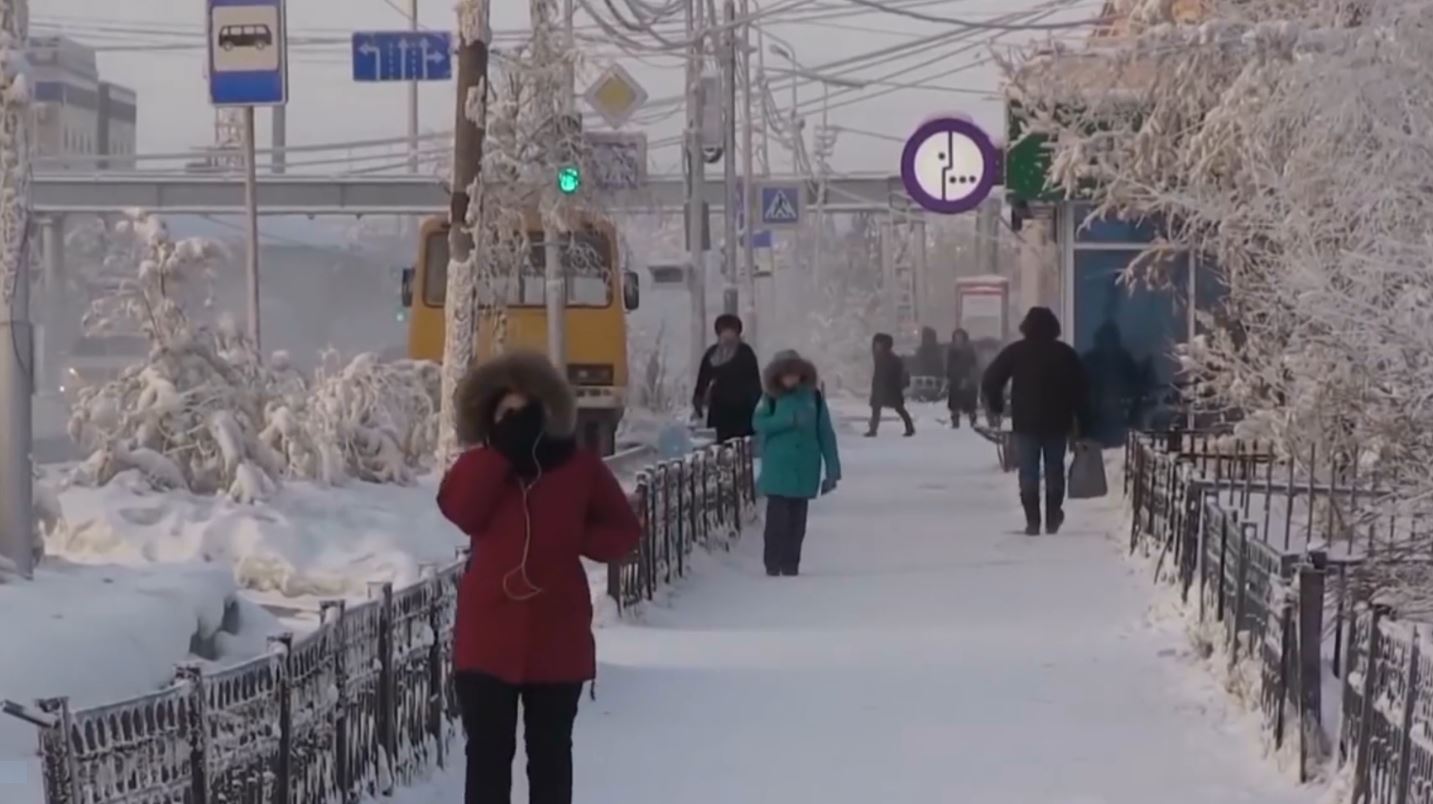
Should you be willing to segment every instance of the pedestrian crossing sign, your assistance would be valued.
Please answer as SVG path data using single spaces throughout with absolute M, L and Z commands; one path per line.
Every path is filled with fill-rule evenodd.
M 799 184 L 783 184 L 761 186 L 758 199 L 760 210 L 759 219 L 763 228 L 792 228 L 800 225 L 802 192 Z

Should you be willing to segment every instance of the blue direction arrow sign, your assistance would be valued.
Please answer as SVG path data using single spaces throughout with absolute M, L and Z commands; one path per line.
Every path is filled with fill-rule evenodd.
M 450 32 L 424 32 L 399 31 L 395 32 L 355 32 L 352 37 L 352 60 L 353 80 L 358 82 L 419 81 L 444 81 L 452 78 L 452 37 Z
M 286 26 L 283 0 L 207 0 L 207 20 L 210 96 L 214 106 L 276 106 L 286 104 L 287 95 Z

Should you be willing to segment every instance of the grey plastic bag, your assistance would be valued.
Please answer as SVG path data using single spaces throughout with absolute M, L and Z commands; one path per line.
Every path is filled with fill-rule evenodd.
M 1074 446 L 1073 458 L 1070 466 L 1067 489 L 1069 499 L 1092 499 L 1106 496 L 1108 492 L 1102 449 L 1097 442 L 1079 441 Z

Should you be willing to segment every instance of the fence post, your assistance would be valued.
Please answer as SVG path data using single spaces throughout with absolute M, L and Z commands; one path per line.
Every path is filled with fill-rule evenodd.
M 1373 698 L 1378 657 L 1380 649 L 1380 625 L 1387 608 L 1375 605 L 1372 610 L 1369 629 L 1368 646 L 1364 661 L 1365 668 L 1361 704 L 1360 729 L 1356 751 L 1353 802 L 1369 801 L 1369 754 L 1372 731 L 1370 724 L 1376 709 Z
M 1298 709 L 1300 716 L 1300 782 L 1307 781 L 1308 740 L 1317 740 L 1319 754 L 1323 752 L 1322 714 L 1321 648 L 1324 628 L 1324 609 L 1326 582 L 1327 558 L 1326 552 L 1317 550 L 1309 553 L 1307 561 L 1299 566 L 1297 580 L 1299 614 L 1297 638 L 1297 661 L 1299 685 Z
M 1280 605 L 1278 613 L 1278 626 L 1280 630 L 1280 660 L 1275 694 L 1273 698 L 1275 709 L 1274 741 L 1276 750 L 1282 748 L 1284 742 L 1286 722 L 1285 705 L 1290 687 L 1289 676 L 1291 672 L 1298 673 L 1299 668 L 1292 654 L 1294 633 L 1293 612 L 1293 603 L 1285 598 Z M 1274 616 L 1270 610 L 1266 615 L 1265 629 L 1268 627 L 1268 620 Z M 1250 650 L 1257 653 L 1263 650 L 1261 645 Z M 1256 635 L 1259 640 L 1263 640 L 1264 635 Z
M 1411 772 L 1411 736 L 1419 679 L 1420 642 L 1416 626 L 1412 632 L 1409 663 L 1401 728 L 1398 771 L 1396 804 L 1407 804 Z
M 279 745 L 275 762 L 274 804 L 288 804 L 292 782 L 292 756 L 293 736 L 291 688 L 293 633 L 286 632 L 268 639 L 269 644 L 281 646 L 284 654 L 283 660 L 278 663 L 278 678 L 274 689 L 278 700 L 279 720 Z
M 1248 535 L 1242 522 L 1238 524 L 1239 536 L 1236 577 L 1235 606 L 1232 622 L 1229 629 L 1230 639 L 1230 656 L 1229 667 L 1233 669 L 1239 660 L 1240 646 L 1239 634 L 1244 625 L 1248 585 L 1249 546 Z
M 352 787 L 350 778 L 349 753 L 348 703 L 349 699 L 347 656 L 348 641 L 345 619 L 346 605 L 344 600 L 321 602 L 321 609 L 326 615 L 329 610 L 336 610 L 337 614 L 334 620 L 334 638 L 329 642 L 335 673 L 335 685 L 337 689 L 336 714 L 334 722 L 335 786 L 340 795 L 339 800 L 346 803 L 352 799 Z
M 429 598 L 428 624 L 433 636 L 428 652 L 428 684 L 427 729 L 435 745 L 436 764 L 440 768 L 447 767 L 443 741 L 443 727 L 444 706 L 446 698 L 444 668 L 442 611 L 446 594 L 444 576 L 441 571 L 435 571 L 430 581 L 432 586 Z
M 209 787 L 208 772 L 207 698 L 202 670 L 198 665 L 186 664 L 177 668 L 176 676 L 178 680 L 188 684 L 186 718 L 183 729 L 190 751 L 191 795 L 190 804 L 207 804 Z
M 381 603 L 378 641 L 378 649 L 380 665 L 378 699 L 377 735 L 380 748 L 386 755 L 390 771 L 387 789 L 383 791 L 386 795 L 392 793 L 397 775 L 397 716 L 396 683 L 394 664 L 394 631 L 393 586 L 391 582 L 381 584 Z
M 46 804 L 77 804 L 81 801 L 79 783 L 72 740 L 74 735 L 73 722 L 67 696 L 37 700 L 37 705 L 40 710 L 56 717 L 56 724 L 41 731 L 39 739 L 43 763 L 43 783 L 45 792 Z

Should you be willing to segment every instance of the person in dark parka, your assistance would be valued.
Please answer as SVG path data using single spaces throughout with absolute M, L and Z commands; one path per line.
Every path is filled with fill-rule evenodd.
M 936 331 L 929 327 L 923 327 L 921 331 L 921 342 L 917 349 L 914 362 L 916 373 L 922 376 L 939 377 L 945 365 L 945 354 L 938 340 Z
M 905 406 L 904 392 L 909 383 L 909 375 L 901 358 L 894 353 L 894 340 L 889 334 L 880 333 L 873 337 L 872 345 L 874 364 L 870 402 L 872 413 L 866 437 L 875 437 L 878 433 L 883 408 L 893 408 L 905 424 L 905 436 L 909 437 L 915 434 L 914 424 Z
M 951 413 L 951 427 L 959 429 L 962 415 L 969 418 L 972 427 L 976 424 L 980 379 L 979 359 L 965 329 L 956 329 L 952 335 L 951 343 L 947 352 L 945 367 L 948 389 L 948 406 Z
M 751 416 L 754 408 L 762 393 L 761 371 L 755 351 L 741 339 L 743 324 L 736 315 L 724 314 L 717 318 L 715 328 L 719 341 L 707 350 L 703 357 L 697 377 L 693 403 L 698 418 L 704 417 L 708 426 L 715 429 L 719 442 L 752 435 Z
M 1065 458 L 1067 445 L 1078 425 L 1080 433 L 1089 433 L 1092 422 L 1086 372 L 1075 349 L 1059 340 L 1060 322 L 1049 308 L 1032 307 L 1019 328 L 1024 338 L 1006 347 L 985 371 L 982 386 L 987 407 L 994 416 L 1004 415 L 1004 388 L 1010 383 L 1012 428 L 1018 459 L 1020 495 L 1026 518 L 1026 534 L 1034 536 L 1040 532 L 1041 517 L 1040 496 L 1041 465 L 1043 461 L 1045 484 L 1045 528 L 1049 534 L 1057 533 L 1064 520 Z

